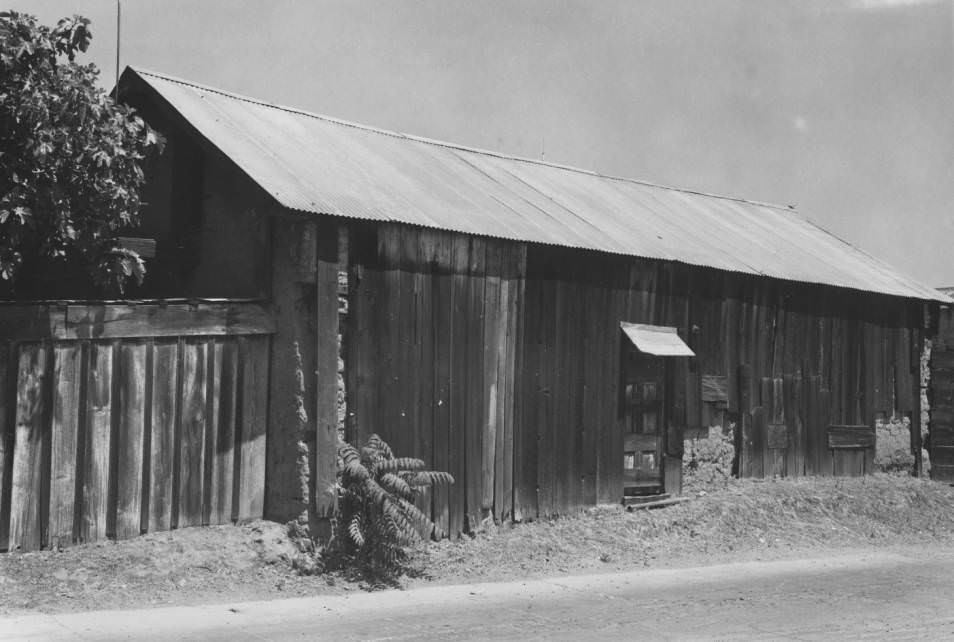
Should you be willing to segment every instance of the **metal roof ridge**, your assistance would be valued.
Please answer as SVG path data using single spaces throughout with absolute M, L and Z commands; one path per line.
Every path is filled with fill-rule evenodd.
M 192 81 L 130 65 L 126 67 L 138 74 L 156 78 L 221 95 L 225 97 L 287 112 L 369 132 L 441 147 L 467 152 L 589 175 L 604 179 L 625 182 L 682 193 L 772 208 L 788 212 L 796 211 L 795 206 L 771 203 L 738 197 L 660 184 L 645 180 L 606 174 L 573 166 L 513 155 L 486 149 L 468 146 L 375 127 L 301 109 L 272 103 L 265 100 L 213 87 Z

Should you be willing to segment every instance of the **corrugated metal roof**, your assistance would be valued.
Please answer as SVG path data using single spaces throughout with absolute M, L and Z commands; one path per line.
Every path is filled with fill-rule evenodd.
M 466 233 L 667 260 L 737 272 L 951 303 L 941 292 L 905 276 L 888 265 L 828 233 L 788 208 L 677 189 L 380 130 L 263 102 L 143 70 L 127 69 L 127 74 L 136 74 L 281 205 L 302 212 L 412 224 Z

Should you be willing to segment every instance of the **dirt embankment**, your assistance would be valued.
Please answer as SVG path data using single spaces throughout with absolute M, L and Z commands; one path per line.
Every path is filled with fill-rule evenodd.
M 854 550 L 917 543 L 934 546 L 954 545 L 954 489 L 942 484 L 900 476 L 877 475 L 859 479 L 816 479 L 772 481 L 732 481 L 725 489 L 693 496 L 693 501 L 661 510 L 629 512 L 615 506 L 593 508 L 572 516 L 491 528 L 457 542 L 428 543 L 415 549 L 412 560 L 425 576 L 405 581 L 409 585 L 489 581 L 649 567 L 691 566 L 738 560 L 774 559 L 832 551 Z M 267 521 L 249 525 L 191 528 L 118 542 L 105 542 L 36 553 L 0 555 L 0 613 L 50 612 L 192 604 L 344 593 L 363 587 L 336 574 L 301 576 L 292 566 L 300 552 L 282 525 Z

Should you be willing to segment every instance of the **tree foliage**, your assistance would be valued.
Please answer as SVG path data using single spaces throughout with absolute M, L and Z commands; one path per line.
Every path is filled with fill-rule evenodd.
M 340 491 L 338 543 L 368 576 L 377 580 L 389 580 L 399 574 L 406 557 L 406 548 L 416 540 L 429 538 L 434 532 L 434 524 L 413 502 L 424 491 L 432 486 L 452 484 L 454 480 L 450 473 L 425 470 L 426 466 L 422 460 L 405 457 L 395 457 L 388 444 L 377 435 L 371 435 L 366 444 L 359 449 L 343 442 L 338 445 L 338 482 Z
M 96 284 L 108 291 L 122 293 L 130 281 L 141 282 L 146 270 L 138 254 L 122 247 L 115 237 L 122 229 L 139 224 L 140 190 L 144 181 L 142 162 L 149 154 L 161 152 L 162 138 L 128 107 L 117 103 L 95 84 L 99 73 L 94 64 L 80 65 L 75 58 L 90 45 L 89 20 L 78 16 L 60 20 L 55 27 L 40 26 L 33 16 L 9 11 L 0 12 L 0 279 L 13 282 L 25 267 L 51 260 L 76 262 L 86 268 Z

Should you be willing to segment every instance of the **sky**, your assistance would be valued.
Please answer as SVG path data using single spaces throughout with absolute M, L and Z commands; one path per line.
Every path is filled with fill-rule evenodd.
M 680 187 L 796 207 L 803 215 L 836 235 L 932 286 L 954 285 L 954 0 L 384 0 L 380 1 L 268 0 L 122 0 L 121 65 L 131 64 L 270 101 L 373 126 Z M 93 44 L 85 60 L 97 63 L 109 88 L 115 73 L 116 0 L 7 0 L 6 7 L 31 13 L 50 24 L 67 15 L 79 14 L 92 19 Z

